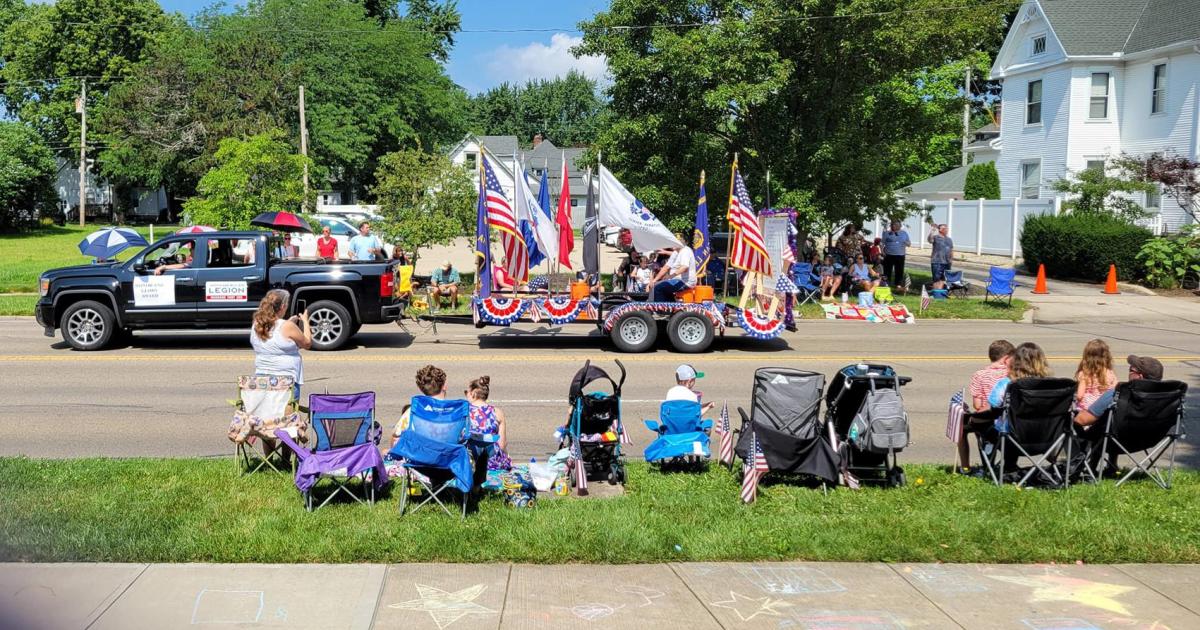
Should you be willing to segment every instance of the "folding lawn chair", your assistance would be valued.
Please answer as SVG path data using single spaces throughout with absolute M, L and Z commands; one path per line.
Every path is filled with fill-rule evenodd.
M 1069 436 L 1073 422 L 1072 410 L 1076 388 L 1075 380 L 1058 378 L 1023 378 L 1009 384 L 1005 394 L 1004 414 L 996 421 L 994 429 L 979 433 L 980 457 L 995 485 L 1002 485 L 1009 468 L 1016 469 L 1021 457 L 1029 460 L 1033 463 L 1015 484 L 1022 488 L 1035 476 L 1055 487 L 1066 487 L 1069 482 L 1065 471 L 1060 471 L 1055 461 L 1059 453 L 1065 449 L 1067 462 L 1071 461 L 1071 442 Z M 985 446 L 990 443 L 994 447 L 990 453 Z M 998 461 L 992 459 L 997 450 L 999 455 Z
M 820 295 L 819 277 L 814 274 L 812 263 L 794 263 L 792 267 L 792 280 L 798 290 L 797 296 L 798 300 L 795 307 L 798 308 L 809 302 L 818 303 Z
M 442 400 L 424 396 L 413 396 L 410 410 L 410 423 L 389 453 L 393 458 L 401 460 L 402 471 L 399 507 L 401 517 L 407 510 L 412 512 L 429 503 L 437 505 L 448 515 L 453 515 L 448 506 L 457 503 L 452 500 L 443 501 L 442 496 L 457 494 L 461 502 L 461 517 L 465 519 L 469 499 L 474 483 L 474 461 L 468 446 L 468 430 L 469 404 L 466 400 Z M 410 495 L 425 494 L 425 498 L 409 508 Z
M 251 375 L 238 377 L 238 399 L 228 401 L 235 407 L 228 433 L 229 439 L 235 443 L 234 460 L 240 474 L 244 475 L 268 468 L 277 472 L 294 469 L 294 462 L 287 462 L 284 449 L 271 449 L 275 439 L 274 432 L 280 429 L 284 430 L 295 440 L 304 440 L 308 424 L 301 415 L 304 410 L 299 404 L 293 377 L 283 376 Z M 261 443 L 261 450 L 256 446 Z
M 657 434 L 657 438 L 646 447 L 643 458 L 648 462 L 695 464 L 703 464 L 711 457 L 709 432 L 714 424 L 711 420 L 701 419 L 701 403 L 687 400 L 664 401 L 660 407 L 660 420 L 644 420 L 646 427 Z
M 1112 457 L 1114 461 L 1121 455 L 1127 455 L 1133 462 L 1132 468 L 1116 482 L 1118 487 L 1137 472 L 1142 472 L 1164 489 L 1170 489 L 1173 475 L 1175 443 L 1186 435 L 1184 412 L 1187 384 L 1179 381 L 1156 381 L 1141 379 L 1118 384 L 1114 396 L 1114 405 L 1107 414 L 1100 454 Z M 1158 460 L 1170 449 L 1166 475 L 1158 468 Z M 1103 478 L 1103 468 L 1099 473 L 1099 478 Z
M 1016 270 L 1011 268 L 1004 268 L 993 266 L 989 267 L 989 280 L 985 290 L 984 302 L 994 297 L 999 304 L 1001 298 L 1007 297 L 1010 307 L 1015 289 L 1015 280 Z
M 314 511 L 324 506 L 338 494 L 343 493 L 358 502 L 373 505 L 376 491 L 387 479 L 377 447 L 382 431 L 375 419 L 375 392 L 351 394 L 311 394 L 309 400 L 310 425 L 315 437 L 315 447 L 310 451 L 299 446 L 289 439 L 281 438 L 294 452 L 300 461 L 296 474 L 296 484 L 304 499 L 307 510 Z M 323 480 L 331 481 L 333 489 L 319 505 L 315 504 L 314 488 Z M 362 498 L 353 491 L 350 483 L 356 479 L 361 482 Z
M 945 286 L 948 297 L 953 297 L 957 292 L 961 298 L 965 298 L 969 295 L 970 283 L 966 279 L 965 281 L 962 270 L 956 271 L 947 271 L 945 274 Z

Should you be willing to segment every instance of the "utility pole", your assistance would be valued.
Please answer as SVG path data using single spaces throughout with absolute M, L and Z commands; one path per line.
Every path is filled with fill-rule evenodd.
M 86 223 L 86 192 L 87 188 L 86 181 L 87 168 L 86 149 L 87 118 L 86 109 L 86 77 L 81 82 L 81 93 L 78 110 L 81 115 L 79 171 L 79 224 L 82 228 Z
M 306 158 L 303 167 L 303 188 L 304 200 L 301 207 L 301 213 L 305 212 L 309 191 L 309 175 L 307 158 L 308 154 L 307 148 L 308 140 L 308 134 L 306 124 L 305 91 L 303 84 L 299 88 L 299 108 L 300 134 L 301 154 Z
M 972 70 L 968 64 L 965 74 L 964 93 L 965 99 L 964 103 L 963 118 L 962 154 L 961 161 L 961 166 L 967 166 L 968 162 L 968 156 L 967 147 L 969 143 L 970 129 L 971 87 Z

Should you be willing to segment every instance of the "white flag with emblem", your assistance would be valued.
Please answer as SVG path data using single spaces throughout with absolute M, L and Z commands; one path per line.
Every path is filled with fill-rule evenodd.
M 601 165 L 599 169 L 600 198 L 599 221 L 602 225 L 628 228 L 632 236 L 632 245 L 638 252 L 649 252 L 657 249 L 679 247 L 683 245 L 646 207 L 623 186 L 607 168 Z

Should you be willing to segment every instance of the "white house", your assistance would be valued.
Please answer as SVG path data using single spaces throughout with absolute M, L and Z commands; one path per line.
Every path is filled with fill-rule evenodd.
M 1000 178 L 1002 197 L 1045 198 L 1056 194 L 1051 187 L 1055 181 L 1103 162 L 1106 157 L 1168 150 L 1196 160 L 1200 149 L 1200 0 L 1025 0 L 991 68 L 991 78 L 1003 81 L 1000 133 L 996 163 Z M 1160 213 L 1163 227 L 1172 231 L 1190 220 L 1190 216 L 1161 193 L 1153 193 L 1136 200 L 1152 212 Z

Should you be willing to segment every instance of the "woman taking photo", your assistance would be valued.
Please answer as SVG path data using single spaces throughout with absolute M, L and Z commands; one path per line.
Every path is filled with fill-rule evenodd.
M 254 316 L 250 340 L 255 353 L 255 375 L 289 376 L 293 378 L 297 398 L 303 379 L 303 364 L 300 349 L 310 350 L 312 343 L 312 335 L 307 311 L 294 316 L 290 319 L 283 319 L 288 309 L 289 293 L 281 289 L 273 289 L 264 296 Z

